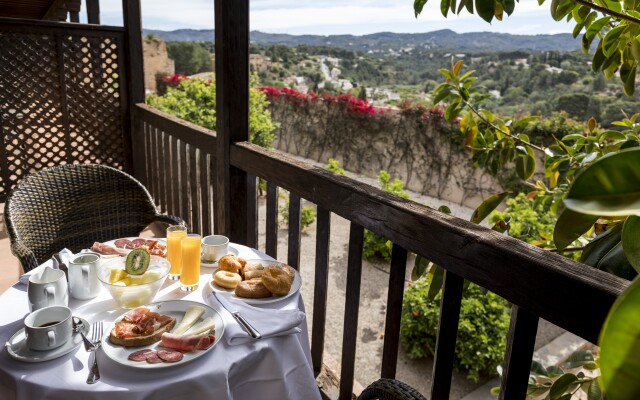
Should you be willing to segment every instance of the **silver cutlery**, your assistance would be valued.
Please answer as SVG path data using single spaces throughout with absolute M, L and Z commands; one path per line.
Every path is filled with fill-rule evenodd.
M 83 344 L 85 349 L 85 351 L 90 352 L 96 349 L 95 348 L 95 347 L 91 341 L 87 337 L 84 333 L 83 331 L 84 325 L 82 321 L 78 318 L 73 316 L 72 320 L 73 326 L 73 330 L 74 332 L 78 332 L 80 333 L 83 340 Z M 78 322 L 75 321 L 78 320 Z
M 93 384 L 100 380 L 100 373 L 98 368 L 97 359 L 97 351 L 101 346 L 101 342 L 103 334 L 103 321 L 99 321 L 92 324 L 91 345 L 94 347 L 90 350 L 86 350 L 93 354 L 93 361 L 86 383 L 89 384 Z M 86 349 L 86 342 L 85 347 Z
M 261 335 L 240 313 L 223 295 L 215 291 L 214 294 L 217 299 L 222 305 L 238 322 L 250 336 L 256 339 L 260 339 Z

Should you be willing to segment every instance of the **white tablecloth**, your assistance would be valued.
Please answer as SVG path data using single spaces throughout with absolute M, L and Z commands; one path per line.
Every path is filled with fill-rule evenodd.
M 255 400 L 321 399 L 312 370 L 308 334 L 306 323 L 301 323 L 302 333 L 264 339 L 247 344 L 229 346 L 224 338 L 208 353 L 191 362 L 157 370 L 143 370 L 121 365 L 108 358 L 101 349 L 97 355 L 101 373 L 101 381 L 93 385 L 86 384 L 89 356 L 82 346 L 68 354 L 57 359 L 40 363 L 29 363 L 13 360 L 4 347 L 0 353 L 0 399 L 134 399 L 174 399 L 178 400 L 217 399 Z M 17 331 L 23 327 L 23 319 L 28 314 L 27 285 L 16 284 L 0 296 L 0 340 L 3 344 Z M 99 320 L 110 322 L 125 311 L 119 308 L 103 287 L 101 293 L 97 298 L 87 301 L 71 299 L 69 305 L 75 314 L 91 322 Z M 207 303 L 206 299 L 211 290 L 208 284 L 212 269 L 202 267 L 198 291 L 183 293 L 179 288 L 179 282 L 167 280 L 154 301 L 185 299 Z M 299 293 L 266 307 L 283 309 L 305 308 Z M 265 254 L 241 245 L 232 245 L 239 250 L 241 257 L 271 259 Z M 225 325 L 237 323 L 232 316 L 217 304 L 209 304 L 223 316 Z

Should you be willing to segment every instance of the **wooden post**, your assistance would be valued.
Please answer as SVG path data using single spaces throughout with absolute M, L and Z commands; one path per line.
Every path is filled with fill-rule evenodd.
M 132 111 L 137 103 L 144 103 L 145 97 L 142 38 L 141 13 L 140 0 L 123 0 L 123 15 L 125 31 L 125 41 L 126 53 L 125 68 L 127 75 L 126 77 L 128 85 L 128 112 L 126 117 L 125 148 L 125 155 L 126 167 L 133 176 L 139 179 L 144 174 L 145 166 L 140 164 L 145 161 L 140 157 L 132 157 L 132 148 L 140 150 L 144 148 L 142 134 L 141 121 L 134 120 Z
M 100 9 L 99 0 L 86 0 L 87 16 L 87 20 L 89 24 L 100 24 Z
M 248 214 L 248 181 L 246 172 L 230 165 L 230 149 L 234 142 L 249 141 L 249 0 L 215 0 L 215 69 L 217 97 L 216 109 L 217 113 L 217 173 L 218 203 L 214 205 L 218 224 L 217 232 L 224 234 L 233 242 L 246 244 L 248 236 L 247 227 L 256 222 L 256 216 Z

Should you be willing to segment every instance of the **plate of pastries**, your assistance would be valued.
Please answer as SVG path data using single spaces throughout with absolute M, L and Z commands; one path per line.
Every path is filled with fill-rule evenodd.
M 213 271 L 209 284 L 214 291 L 228 294 L 228 296 L 237 298 L 249 304 L 261 304 L 279 301 L 289 297 L 299 291 L 302 282 L 298 271 L 286 264 L 276 261 L 260 259 L 245 259 L 232 254 L 228 254 L 218 259 L 218 268 Z

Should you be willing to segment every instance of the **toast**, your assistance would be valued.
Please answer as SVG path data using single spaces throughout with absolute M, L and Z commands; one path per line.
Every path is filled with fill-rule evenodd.
M 115 335 L 115 327 L 111 330 L 109 338 L 110 342 L 114 344 L 119 345 L 126 347 L 135 347 L 144 346 L 152 344 L 161 340 L 161 337 L 164 332 L 169 332 L 176 324 L 176 319 L 156 330 L 150 335 L 129 337 L 121 338 Z
M 126 347 L 134 347 L 150 345 L 161 340 L 162 334 L 171 330 L 176 325 L 176 319 L 172 317 L 152 312 L 142 306 L 126 313 L 121 320 L 117 322 L 110 332 L 109 341 L 114 344 Z

